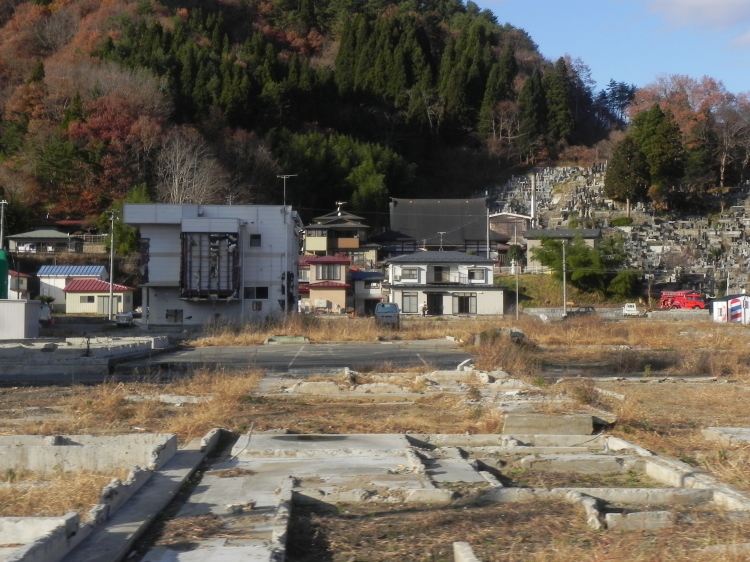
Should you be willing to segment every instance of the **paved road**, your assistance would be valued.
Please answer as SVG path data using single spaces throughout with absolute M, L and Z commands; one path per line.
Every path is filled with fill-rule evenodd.
M 382 365 L 388 363 L 394 366 L 404 366 L 427 365 L 442 369 L 455 369 L 457 365 L 472 356 L 463 351 L 453 342 L 442 340 L 364 343 L 358 342 L 322 344 L 286 344 L 240 347 L 211 347 L 187 349 L 170 352 L 146 359 L 130 361 L 119 364 L 116 369 L 116 374 L 142 373 L 158 371 L 177 371 L 204 366 L 223 366 L 229 369 L 256 367 L 269 371 L 286 372 L 318 370 L 323 371 L 348 367 L 355 370 Z

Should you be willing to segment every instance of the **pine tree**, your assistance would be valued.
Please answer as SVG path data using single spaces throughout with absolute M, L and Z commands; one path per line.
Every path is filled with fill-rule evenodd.
M 542 78 L 538 69 L 534 69 L 530 77 L 525 81 L 518 98 L 520 118 L 519 123 L 519 140 L 518 147 L 521 152 L 530 156 L 545 145 L 547 115 L 546 98 L 542 82 Z
M 629 207 L 631 202 L 644 201 L 647 196 L 647 191 L 650 184 L 649 167 L 645 157 L 638 143 L 632 136 L 628 135 L 616 146 L 607 167 L 604 189 L 607 196 L 615 200 L 626 201 Z
M 571 101 L 568 70 L 565 61 L 561 56 L 552 69 L 548 70 L 544 77 L 544 84 L 548 116 L 548 135 L 551 141 L 568 142 L 574 130 L 574 120 L 571 108 Z

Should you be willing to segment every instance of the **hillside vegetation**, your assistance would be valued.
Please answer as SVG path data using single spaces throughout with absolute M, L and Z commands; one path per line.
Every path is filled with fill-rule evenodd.
M 182 203 L 282 203 L 280 173 L 299 174 L 288 182 L 286 199 L 307 218 L 330 209 L 336 200 L 347 200 L 376 226 L 385 224 L 388 196 L 462 196 L 495 184 L 513 168 L 556 157 L 575 146 L 590 146 L 623 124 L 622 114 L 635 89 L 613 82 L 597 95 L 581 60 L 545 61 L 530 36 L 470 2 L 354 2 L 343 0 L 308 2 L 228 0 L 203 2 L 59 0 L 9 1 L 0 5 L 0 182 L 9 206 L 10 233 L 25 227 L 29 212 L 54 218 L 90 218 L 122 200 Z

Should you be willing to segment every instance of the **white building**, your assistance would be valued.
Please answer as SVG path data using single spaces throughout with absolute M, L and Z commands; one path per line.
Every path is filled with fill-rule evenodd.
M 423 307 L 427 306 L 426 314 L 435 316 L 444 315 L 502 315 L 504 311 L 504 287 L 494 285 L 493 272 L 493 260 L 478 256 L 455 251 L 424 251 L 388 259 L 387 282 L 383 288 L 383 293 L 388 293 L 389 302 L 394 302 L 398 304 L 403 314 L 421 314 Z
M 12 270 L 8 270 L 8 299 L 15 300 L 27 300 L 30 298 L 29 287 L 29 281 L 32 277 L 29 275 Z
M 71 265 L 45 265 L 40 268 L 37 274 L 40 281 L 40 295 L 54 298 L 54 302 L 50 305 L 51 310 L 55 312 L 66 312 L 66 297 L 63 289 L 71 282 L 77 279 L 92 279 L 106 281 L 110 278 L 104 265 L 95 265 L 75 266 Z
M 192 325 L 196 326 L 227 319 L 254 321 L 296 310 L 298 293 L 296 278 L 302 224 L 297 214 L 290 206 L 126 204 L 124 208 L 124 223 L 140 229 L 141 241 L 141 270 L 143 319 L 141 327 Z

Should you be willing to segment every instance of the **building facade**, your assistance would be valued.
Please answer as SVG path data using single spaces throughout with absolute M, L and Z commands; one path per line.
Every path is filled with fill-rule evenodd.
M 227 320 L 255 322 L 297 310 L 298 289 L 296 276 L 302 226 L 299 216 L 290 206 L 266 205 L 125 204 L 123 214 L 125 224 L 138 228 L 141 236 L 141 258 L 140 269 L 143 313 L 142 328 L 192 326 Z
M 77 279 L 85 279 L 107 281 L 109 277 L 106 267 L 102 265 L 75 266 L 69 265 L 47 265 L 41 267 L 37 273 L 40 284 L 40 296 L 52 297 L 54 300 L 50 305 L 50 309 L 54 312 L 66 312 L 66 300 L 64 289 L 68 284 Z
M 382 291 L 387 294 L 389 302 L 396 302 L 401 309 L 402 314 L 426 314 L 431 316 L 452 315 L 502 315 L 504 311 L 504 287 L 494 285 L 493 272 L 493 261 L 479 256 L 453 251 L 425 251 L 397 257 L 388 260 L 387 280 Z
M 69 283 L 64 289 L 66 309 L 66 314 L 94 314 L 108 316 L 110 309 L 109 305 L 110 289 L 110 283 L 94 279 L 78 279 Z M 113 314 L 133 312 L 133 288 L 113 283 L 112 289 L 113 305 L 112 310 Z

